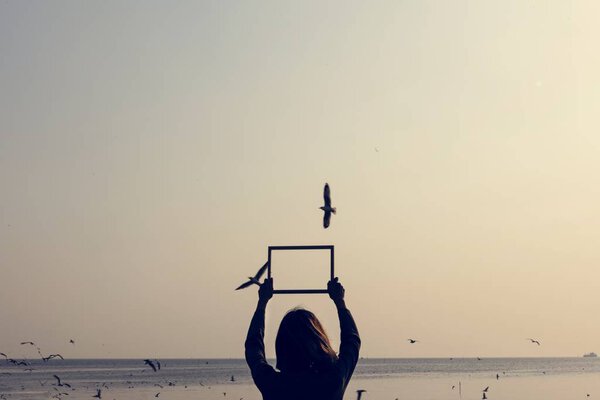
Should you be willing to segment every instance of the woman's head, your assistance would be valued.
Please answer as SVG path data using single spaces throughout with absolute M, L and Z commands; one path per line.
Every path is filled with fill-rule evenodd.
M 314 367 L 317 368 L 323 367 L 332 363 L 337 359 L 337 355 L 332 348 L 328 337 L 320 322 L 312 312 L 300 308 L 296 308 L 289 311 L 284 317 L 281 323 L 277 334 L 276 341 L 277 368 L 281 371 L 291 372 L 308 370 Z

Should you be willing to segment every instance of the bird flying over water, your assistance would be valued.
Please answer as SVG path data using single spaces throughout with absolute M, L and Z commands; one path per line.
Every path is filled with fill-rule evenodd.
M 411 343 L 409 344 L 413 344 L 420 341 L 413 339 L 408 338 L 410 339 L 406 339 Z
M 357 392 L 357 400 L 361 400 L 362 394 L 367 391 L 363 389 L 359 389 L 355 392 Z
M 72 339 L 70 339 L 69 342 L 71 344 L 75 344 L 75 341 Z
M 154 372 L 158 371 L 160 368 L 160 367 L 157 369 L 153 362 L 150 360 L 146 360 L 148 359 L 144 360 L 144 364 L 146 364 L 150 366 Z M 157 363 L 159 362 L 157 361 L 156 361 Z
M 34 346 L 35 346 L 35 343 L 31 341 L 27 341 L 19 343 L 22 345 L 28 344 Z
M 53 376 L 57 381 L 57 386 L 63 386 L 63 382 L 62 384 L 60 377 L 55 374 Z
M 330 224 L 331 214 L 336 214 L 336 208 L 331 206 L 331 200 L 330 189 L 328 183 L 326 183 L 324 189 L 324 206 L 319 208 L 324 211 L 323 226 L 325 229 L 329 227 Z
M 536 343 L 539 347 L 540 343 L 538 340 L 535 340 L 531 338 L 527 338 L 526 340 L 530 340 L 532 343 Z
M 267 269 L 268 267 L 268 260 L 258 271 L 255 275 L 254 277 L 249 277 L 248 276 L 249 280 L 238 287 L 234 290 L 238 290 L 246 288 L 254 284 L 261 286 L 260 279 Z
M 58 354 L 50 354 L 49 356 L 45 357 L 42 358 L 44 362 L 46 362 L 50 360 L 50 359 L 59 358 L 62 360 L 64 360 L 64 357 L 62 355 Z

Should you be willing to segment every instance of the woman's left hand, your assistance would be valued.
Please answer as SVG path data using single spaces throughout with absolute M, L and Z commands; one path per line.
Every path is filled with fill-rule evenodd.
M 266 278 L 260 287 L 258 292 L 259 296 L 259 300 L 266 303 L 267 302 L 272 298 L 273 294 L 273 278 Z

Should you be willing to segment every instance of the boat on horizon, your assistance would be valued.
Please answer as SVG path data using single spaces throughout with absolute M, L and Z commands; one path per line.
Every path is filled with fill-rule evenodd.
M 597 357 L 597 354 L 593 352 L 589 352 L 591 353 L 587 353 L 582 356 L 585 357 L 593 357 L 591 358 Z

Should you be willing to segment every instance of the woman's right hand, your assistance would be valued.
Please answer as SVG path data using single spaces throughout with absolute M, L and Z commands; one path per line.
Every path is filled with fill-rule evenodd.
M 335 277 L 334 279 L 329 281 L 327 285 L 327 288 L 329 296 L 336 304 L 344 301 L 345 290 L 343 286 L 339 282 L 339 278 Z

